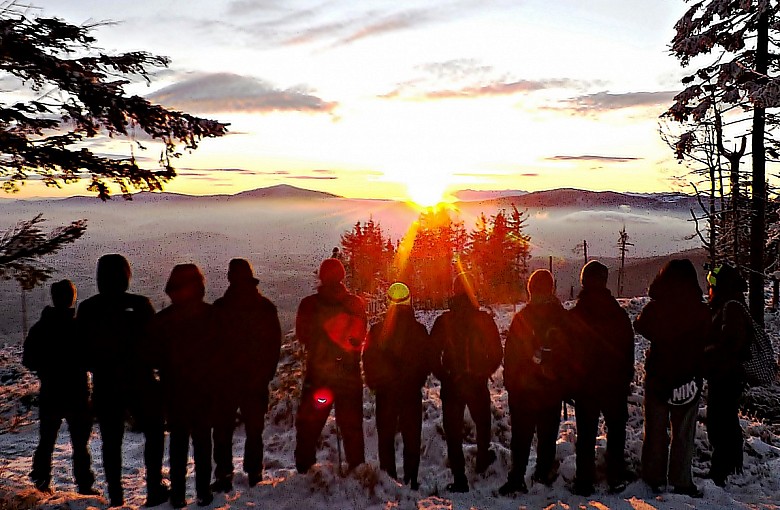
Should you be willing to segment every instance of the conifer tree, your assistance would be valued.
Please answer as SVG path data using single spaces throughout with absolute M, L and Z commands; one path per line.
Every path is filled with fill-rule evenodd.
M 167 58 L 140 51 L 112 55 L 99 49 L 91 32 L 98 24 L 74 25 L 58 18 L 37 16 L 31 9 L 13 1 L 0 3 L 0 77 L 20 83 L 18 90 L 0 92 L 0 180 L 5 191 L 14 192 L 30 178 L 39 178 L 48 186 L 60 187 L 84 178 L 89 179 L 88 189 L 104 201 L 110 197 L 112 183 L 128 199 L 132 191 L 157 191 L 176 174 L 172 162 L 184 150 L 194 150 L 203 138 L 223 136 L 226 132 L 226 124 L 154 105 L 141 96 L 125 94 L 125 86 L 138 79 L 149 81 L 152 70 L 169 65 Z M 81 237 L 86 227 L 85 220 L 74 221 L 68 226 L 44 234 L 39 227 L 43 219 L 40 215 L 0 234 L 0 277 L 16 279 L 25 288 L 31 288 L 48 278 L 53 270 L 40 259 Z M 151 168 L 141 167 L 132 150 L 126 158 L 108 157 L 95 152 L 85 143 L 90 139 L 129 138 L 137 150 L 145 150 L 137 133 L 161 144 L 159 166 Z
M 683 79 L 686 88 L 675 97 L 675 102 L 666 114 L 680 122 L 700 123 L 711 109 L 722 112 L 729 106 L 738 106 L 729 120 L 731 125 L 743 125 L 742 132 L 749 132 L 752 164 L 751 191 L 750 268 L 750 312 L 758 322 L 763 323 L 764 298 L 763 294 L 765 262 L 764 258 L 766 214 L 766 157 L 778 158 L 778 142 L 769 135 L 776 124 L 772 111 L 780 106 L 780 60 L 778 56 L 778 26 L 780 7 L 776 1 L 762 0 L 696 0 L 675 26 L 676 34 L 672 41 L 672 52 L 686 68 L 695 60 L 696 67 L 690 75 Z M 692 136 L 684 134 L 680 140 L 683 147 Z M 744 110 L 746 115 L 738 116 L 739 110 Z M 704 65 L 700 65 L 701 60 L 708 60 Z
M 13 1 L 0 6 L 0 76 L 13 76 L 28 91 L 37 94 L 33 99 L 4 92 L 0 101 L 0 176 L 7 191 L 14 191 L 33 175 L 39 176 L 46 185 L 58 187 L 87 176 L 90 180 L 88 189 L 104 200 L 110 196 L 109 184 L 115 184 L 126 197 L 134 190 L 159 191 L 163 184 L 175 176 L 172 160 L 180 156 L 182 149 L 194 150 L 202 138 L 223 136 L 226 132 L 226 124 L 163 108 L 137 95 L 127 96 L 124 88 L 134 79 L 150 80 L 150 73 L 156 68 L 167 67 L 169 59 L 140 51 L 112 55 L 96 48 L 96 40 L 91 34 L 96 24 L 74 25 L 57 18 L 32 16 L 28 10 Z M 84 142 L 95 137 L 133 137 L 133 132 L 140 132 L 162 144 L 158 168 L 142 168 L 132 152 L 125 159 L 115 159 L 92 151 Z M 141 151 L 145 148 L 137 139 L 134 146 Z

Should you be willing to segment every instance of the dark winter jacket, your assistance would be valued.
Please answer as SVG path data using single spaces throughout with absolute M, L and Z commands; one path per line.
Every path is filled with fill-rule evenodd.
M 342 283 L 319 286 L 316 294 L 308 296 L 301 301 L 296 318 L 296 335 L 301 344 L 306 347 L 306 381 L 311 385 L 335 388 L 344 385 L 351 386 L 362 385 L 360 370 L 360 355 L 366 334 L 367 322 L 363 300 L 347 291 Z
M 371 389 L 378 392 L 418 392 L 431 372 L 433 363 L 433 351 L 430 339 L 426 328 L 416 320 L 411 306 L 399 305 L 390 307 L 383 321 L 376 324 L 370 330 L 363 353 L 363 363 L 366 385 Z
M 645 384 L 646 390 L 653 390 L 663 401 L 667 399 L 672 389 L 681 385 L 695 377 L 701 377 L 705 342 L 711 329 L 711 317 L 709 309 L 701 299 L 681 293 L 667 295 L 651 299 L 634 322 L 635 331 L 651 342 L 646 355 L 645 369 L 646 373 Z
M 77 334 L 73 308 L 57 308 L 48 306 L 43 310 L 40 320 L 32 326 L 24 343 L 23 364 L 39 376 L 41 383 L 41 405 L 55 404 L 69 408 L 86 406 L 89 395 L 86 360 L 86 347 L 83 339 Z
M 230 392 L 235 384 L 240 384 L 242 388 L 257 389 L 265 388 L 274 377 L 279 359 L 281 344 L 281 330 L 276 307 L 271 301 L 260 294 L 254 282 L 244 284 L 231 284 L 223 296 L 214 302 L 221 323 L 219 348 L 222 355 L 218 358 L 224 374 L 220 377 Z
M 77 320 L 79 334 L 83 336 L 88 348 L 88 367 L 93 375 L 93 383 L 96 405 L 106 402 L 116 402 L 130 392 L 141 390 L 154 380 L 154 366 L 149 355 L 150 344 L 147 335 L 147 329 L 149 322 L 154 315 L 154 309 L 147 297 L 124 292 L 119 293 L 101 293 L 87 299 L 78 307 Z
M 745 377 L 742 362 L 750 358 L 749 345 L 753 338 L 752 333 L 752 323 L 743 302 L 736 300 L 712 302 L 713 321 L 711 334 L 708 338 L 705 348 L 704 374 L 707 379 L 724 379 L 741 380 Z
M 634 334 L 630 318 L 626 312 L 615 299 L 607 287 L 583 288 L 574 307 L 569 313 L 573 351 L 572 366 L 575 376 L 585 383 L 580 385 L 580 394 L 615 392 L 625 393 L 634 376 Z
M 436 353 L 433 371 L 435 376 L 445 384 L 451 382 L 457 384 L 461 381 L 485 382 L 500 366 L 503 355 L 500 336 L 495 323 L 488 313 L 480 310 L 472 304 L 467 296 L 458 296 L 452 299 L 451 308 L 436 319 L 431 332 L 431 340 Z
M 504 362 L 504 382 L 508 391 L 540 391 L 561 396 L 568 387 L 568 362 L 570 358 L 570 344 L 567 313 L 558 299 L 552 295 L 547 299 L 530 302 L 513 317 L 506 339 Z
M 176 421 L 189 416 L 196 410 L 200 416 L 209 416 L 213 409 L 215 390 L 215 371 L 214 362 L 219 346 L 219 325 L 216 310 L 212 305 L 202 302 L 197 302 L 192 304 L 168 306 L 155 315 L 150 326 L 150 335 L 155 344 L 160 366 L 160 378 L 166 398 L 168 410 L 172 420 Z

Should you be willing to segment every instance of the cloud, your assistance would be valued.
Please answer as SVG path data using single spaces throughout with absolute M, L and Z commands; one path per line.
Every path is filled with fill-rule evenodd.
M 494 1 L 490 2 L 471 0 L 438 0 L 421 3 L 424 7 L 393 9 L 389 7 L 377 7 L 375 2 L 360 2 L 346 3 L 339 9 L 334 9 L 332 4 L 325 2 L 309 8 L 288 9 L 287 14 L 277 17 L 270 25 L 271 19 L 261 21 L 276 33 L 275 37 L 282 45 L 292 45 L 318 43 L 323 42 L 331 48 L 350 44 L 373 37 L 416 28 L 460 18 L 467 12 L 478 12 L 485 9 L 487 2 L 498 8 L 514 8 L 514 2 Z M 244 1 L 237 1 L 231 11 L 238 12 L 254 9 L 254 2 Z M 260 4 L 268 4 L 268 11 L 272 11 L 277 2 L 270 0 L 262 0 Z M 387 2 L 386 6 L 394 6 L 392 2 Z M 394 5 L 404 5 L 400 1 Z
M 230 15 L 236 15 L 241 16 L 254 13 L 261 11 L 278 11 L 285 8 L 285 2 L 280 0 L 233 0 L 228 3 L 227 12 Z
M 611 163 L 612 162 L 626 162 L 639 160 L 643 158 L 635 157 L 608 156 L 594 155 L 580 155 L 576 156 L 572 155 L 557 155 L 555 156 L 544 158 L 548 161 L 595 161 Z
M 356 29 L 346 36 L 338 40 L 334 45 L 343 45 L 353 43 L 359 40 L 374 36 L 396 31 L 409 29 L 430 22 L 440 13 L 435 9 L 420 9 L 418 10 L 411 10 L 387 15 L 362 27 Z
M 547 80 L 520 80 L 509 82 L 495 82 L 480 86 L 472 86 L 451 90 L 443 90 L 427 92 L 424 96 L 427 99 L 473 98 L 474 97 L 497 96 L 504 96 L 532 92 L 545 89 L 556 88 L 565 88 L 574 85 L 574 81 L 567 79 L 551 79 Z
M 574 114 L 585 115 L 593 113 L 599 113 L 630 108 L 648 107 L 669 104 L 678 92 L 674 91 L 611 93 L 604 91 L 575 97 L 560 102 L 558 106 L 548 107 L 553 110 L 565 110 Z
M 255 78 L 229 73 L 218 73 L 204 74 L 200 73 L 148 95 L 149 100 L 174 108 L 201 113 L 232 112 L 262 113 L 294 111 L 309 113 L 333 113 L 339 103 L 326 101 L 310 93 L 304 88 L 279 89 L 268 83 Z
M 513 173 L 483 173 L 475 172 L 471 173 L 463 172 L 453 173 L 454 176 L 463 177 L 475 177 L 489 179 L 501 179 L 509 177 L 537 177 L 541 175 L 535 172 L 519 173 L 511 172 Z
M 276 21 L 291 25 L 288 30 L 292 35 L 282 39 L 282 45 L 296 45 L 313 43 L 330 40 L 330 47 L 346 45 L 371 37 L 397 31 L 406 30 L 432 22 L 445 16 L 446 9 L 439 8 L 412 9 L 396 12 L 383 12 L 372 10 L 346 16 L 340 19 L 332 20 L 323 20 L 305 27 L 295 27 L 296 22 L 308 18 L 315 17 L 318 13 L 318 9 L 311 9 L 288 14 L 283 18 Z M 276 30 L 281 29 L 277 23 Z
M 181 175 L 200 175 L 204 172 L 211 174 L 229 173 L 253 176 L 268 176 L 289 175 L 290 171 L 283 170 L 265 171 L 234 168 L 210 169 L 195 169 L 187 168 L 185 169 L 177 169 L 177 173 Z
M 662 222 L 667 218 L 659 217 L 653 217 L 619 211 L 579 211 L 562 217 L 560 221 L 567 222 L 594 224 L 600 224 L 606 222 L 610 222 L 618 224 L 655 224 Z
M 311 180 L 335 180 L 339 178 L 336 176 L 325 176 L 303 175 L 291 175 L 284 178 L 288 179 Z
M 448 61 L 438 62 L 432 62 L 416 66 L 416 68 L 439 79 L 448 80 L 461 80 L 467 78 L 472 78 L 476 75 L 486 75 L 494 71 L 492 66 L 481 64 L 477 59 L 453 59 Z
M 504 81 L 496 81 L 481 85 L 470 85 L 454 89 L 429 90 L 424 92 L 406 92 L 411 88 L 408 83 L 396 89 L 378 97 L 386 99 L 401 98 L 416 100 L 468 99 L 482 97 L 509 96 L 519 94 L 525 94 L 547 89 L 576 87 L 581 86 L 581 82 L 565 78 L 559 79 L 526 80 Z

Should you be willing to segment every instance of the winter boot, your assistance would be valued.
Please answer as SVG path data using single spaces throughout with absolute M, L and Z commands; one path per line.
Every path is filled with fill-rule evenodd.
M 464 493 L 469 492 L 469 487 L 467 479 L 465 474 L 455 474 L 454 477 L 454 482 L 447 485 L 446 489 L 450 492 L 459 493 Z
M 517 493 L 527 494 L 528 490 L 527 486 L 524 480 L 521 478 L 514 477 L 510 475 L 510 476 L 505 484 L 504 484 L 497 490 L 501 496 L 508 496 Z

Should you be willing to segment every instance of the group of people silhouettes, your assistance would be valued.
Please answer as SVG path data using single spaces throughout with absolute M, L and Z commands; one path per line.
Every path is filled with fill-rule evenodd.
M 449 309 L 437 318 L 430 332 L 415 317 L 409 287 L 398 281 L 387 289 L 387 312 L 370 329 L 363 300 L 346 289 L 344 265 L 335 257 L 321 263 L 317 292 L 301 300 L 296 319 L 296 337 L 305 350 L 305 369 L 296 417 L 295 468 L 304 474 L 315 464 L 318 441 L 333 407 L 349 470 L 365 462 L 363 423 L 363 382 L 375 393 L 379 467 L 396 480 L 395 436 L 399 429 L 403 440 L 403 482 L 418 490 L 424 388 L 431 373 L 441 382 L 442 421 L 453 482 L 446 487 L 453 492 L 469 491 L 463 447 L 464 412 L 467 407 L 476 427 L 475 473 L 485 473 L 497 457 L 491 445 L 491 398 L 488 382 L 502 364 L 511 422 L 511 470 L 498 492 L 504 496 L 527 492 L 526 475 L 534 433 L 537 438 L 537 454 L 531 482 L 550 486 L 557 477 L 556 445 L 563 403 L 573 399 L 577 425 L 575 493 L 588 496 L 596 490 L 595 447 L 600 414 L 607 426 L 607 482 L 611 492 L 622 492 L 630 476 L 624 465 L 628 403 L 634 373 L 634 330 L 649 340 L 644 379 L 644 436 L 640 475 L 654 491 L 662 491 L 668 483 L 676 493 L 701 497 L 691 475 L 695 428 L 703 377 L 709 382 L 707 427 L 713 449 L 710 476 L 719 486 L 742 468 L 742 433 L 738 418 L 738 403 L 743 385 L 742 361 L 749 353 L 751 321 L 744 304 L 745 283 L 735 268 L 723 264 L 708 275 L 710 307 L 705 303 L 695 267 L 688 259 L 672 260 L 661 269 L 649 288 L 650 300 L 633 323 L 607 288 L 608 268 L 595 260 L 581 269 L 582 289 L 572 310 L 566 310 L 556 296 L 553 274 L 539 269 L 528 278 L 528 303 L 515 314 L 504 343 L 491 315 L 480 309 L 472 278 L 462 273 L 455 278 Z M 172 303 L 156 314 L 148 298 L 129 293 L 130 264 L 119 254 L 101 256 L 97 268 L 98 294 L 84 301 L 74 313 L 76 289 L 68 279 L 51 285 L 52 302 L 30 331 L 24 346 L 24 364 L 40 376 L 40 443 L 34 455 L 31 478 L 38 490 L 50 490 L 53 448 L 62 419 L 67 419 L 73 448 L 74 477 L 80 494 L 96 494 L 88 446 L 92 426 L 88 373 L 92 373 L 92 404 L 102 440 L 103 465 L 111 507 L 124 504 L 121 447 L 128 415 L 145 436 L 146 506 L 155 506 L 169 500 L 176 509 L 186 505 L 186 469 L 190 440 L 193 444 L 197 504 L 210 504 L 214 493 L 233 491 L 233 436 L 238 408 L 247 430 L 243 466 L 250 487 L 262 481 L 264 420 L 281 347 L 281 330 L 275 305 L 260 293 L 250 263 L 234 258 L 228 268 L 229 289 L 213 305 L 205 302 L 205 279 L 195 264 L 175 265 L 164 288 Z M 169 430 L 170 488 L 162 478 L 165 429 Z

